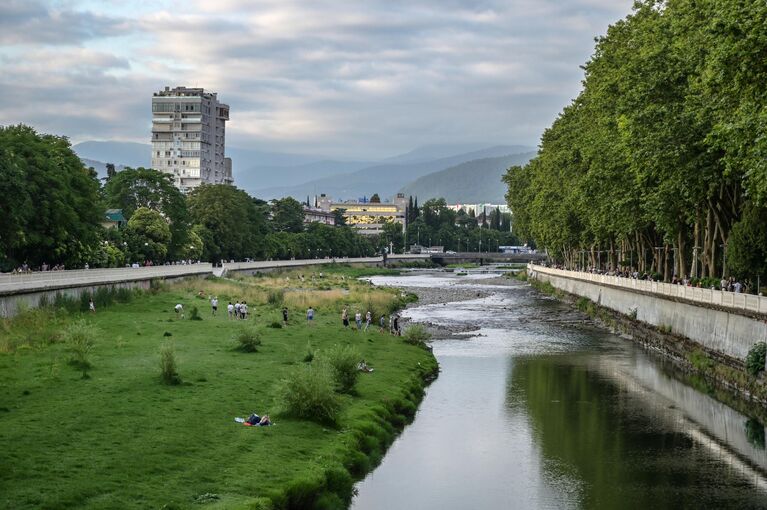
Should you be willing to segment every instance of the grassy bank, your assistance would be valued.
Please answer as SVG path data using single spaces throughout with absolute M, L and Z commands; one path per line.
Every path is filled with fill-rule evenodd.
M 371 328 L 367 333 L 342 329 L 339 317 L 341 305 L 389 311 L 412 299 L 392 290 L 376 289 L 353 280 L 350 272 L 330 270 L 322 278 L 296 274 L 235 280 L 195 280 L 127 297 L 82 316 L 85 326 L 95 332 L 95 339 L 84 354 L 89 370 L 73 364 L 79 345 L 70 338 L 80 313 L 53 308 L 29 312 L 1 326 L 0 332 L 0 438 L 0 508 L 344 508 L 351 496 L 352 483 L 375 465 L 400 428 L 413 417 L 426 381 L 436 375 L 437 363 L 429 352 Z M 290 417 L 279 390 L 309 365 L 315 366 L 337 347 L 350 346 L 376 371 L 360 375 L 351 393 L 336 394 L 341 406 L 334 424 Z M 160 367 L 161 349 L 172 348 L 180 384 L 163 384 Z M 226 303 L 239 299 L 248 302 L 252 318 L 246 321 L 227 320 Z M 254 328 L 261 343 L 255 352 L 243 352 L 236 339 L 245 327 Z M 233 418 L 268 413 L 277 424 L 271 427 L 244 427 Z M 309 326 L 303 315 L 309 303 L 318 311 L 314 323 Z M 207 296 L 219 296 L 219 315 L 213 318 Z M 280 328 L 282 304 L 290 308 L 289 326 Z M 184 304 L 185 319 L 175 316 L 174 304 Z M 189 320 L 195 306 L 202 320 Z

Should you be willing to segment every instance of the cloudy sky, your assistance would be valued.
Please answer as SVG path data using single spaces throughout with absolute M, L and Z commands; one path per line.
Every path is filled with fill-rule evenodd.
M 362 158 L 386 156 L 427 144 L 479 143 L 536 145 L 541 132 L 580 89 L 581 65 L 593 51 L 594 37 L 605 32 L 608 25 L 629 13 L 632 0 L 357 0 L 0 0 L 0 124 L 28 123 L 43 131 L 69 136 L 75 142 L 86 140 L 149 141 L 151 93 L 169 84 L 210 88 L 232 107 L 226 143 L 240 147 Z

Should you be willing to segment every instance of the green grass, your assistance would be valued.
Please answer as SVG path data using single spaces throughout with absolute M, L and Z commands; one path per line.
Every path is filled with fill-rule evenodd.
M 479 264 L 475 263 L 457 263 L 455 264 L 449 264 L 445 266 L 446 268 L 451 269 L 469 269 L 482 267 Z
M 50 311 L 33 311 L 0 329 L 0 339 L 15 338 L 0 355 L 0 508 L 216 508 L 283 508 L 344 507 L 351 496 L 352 483 L 377 463 L 400 428 L 412 418 L 423 393 L 424 380 L 436 374 L 436 362 L 430 353 L 373 329 L 368 333 L 341 330 L 338 317 L 341 309 L 320 308 L 311 327 L 306 324 L 302 309 L 291 309 L 290 325 L 280 329 L 264 327 L 274 321 L 281 321 L 280 309 L 267 304 L 251 305 L 251 316 L 260 329 L 262 343 L 256 353 L 241 353 L 234 341 L 244 322 L 227 320 L 225 312 L 213 318 L 208 307 L 194 296 L 199 289 L 226 290 L 221 282 L 198 280 L 153 294 L 146 293 L 82 317 L 99 332 L 87 356 L 91 366 L 87 380 L 69 363 L 69 346 L 54 332 L 76 322 L 80 316 Z M 306 358 L 308 344 L 318 360 L 335 345 L 352 345 L 376 371 L 360 376 L 353 395 L 340 395 L 341 409 L 336 428 L 280 415 L 279 386 Z M 171 333 L 180 385 L 163 385 L 160 368 L 161 348 L 167 341 L 165 333 Z M 233 421 L 233 417 L 268 412 L 277 425 L 266 428 L 245 427 Z M 203 321 L 177 320 L 172 307 L 180 301 L 187 308 L 198 302 Z M 229 282 L 232 295 L 250 290 L 246 283 Z

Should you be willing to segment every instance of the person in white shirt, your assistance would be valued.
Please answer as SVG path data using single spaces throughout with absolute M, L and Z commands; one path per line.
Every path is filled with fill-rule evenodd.
M 230 301 L 227 306 L 228 318 L 231 319 L 233 318 L 234 314 L 234 306 Z
M 212 311 L 212 315 L 215 316 L 217 311 L 218 305 L 218 300 L 216 296 L 215 296 L 210 300 Z

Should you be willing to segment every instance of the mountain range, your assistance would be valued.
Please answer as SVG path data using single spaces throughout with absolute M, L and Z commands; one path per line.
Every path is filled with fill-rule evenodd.
M 489 203 L 500 204 L 505 203 L 505 194 L 506 188 L 501 179 L 508 168 L 515 165 L 524 165 L 535 156 L 535 152 L 521 153 L 492 158 L 485 158 L 465 162 L 440 171 L 428 174 L 413 181 L 403 187 L 400 191 L 407 195 L 417 196 L 423 201 L 433 198 L 443 197 L 449 203 Z
M 389 197 L 400 191 L 416 195 L 425 200 L 439 190 L 449 202 L 495 202 L 503 200 L 503 188 L 499 183 L 500 176 L 509 165 L 523 163 L 530 159 L 532 149 L 526 146 L 504 145 L 487 147 L 475 144 L 422 146 L 406 153 L 376 161 L 354 161 L 313 155 L 282 153 L 232 147 L 227 147 L 227 155 L 232 158 L 235 185 L 262 199 L 270 199 L 291 196 L 303 201 L 308 196 L 324 193 L 336 199 L 353 199 L 378 193 L 382 197 Z M 101 177 L 105 176 L 105 162 L 115 163 L 118 171 L 125 167 L 150 166 L 151 145 L 138 143 L 87 141 L 72 146 L 86 166 L 93 166 Z

